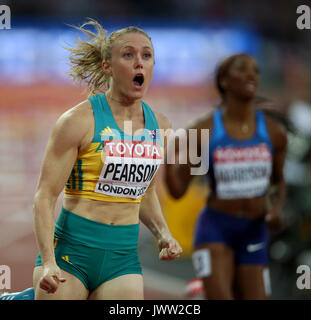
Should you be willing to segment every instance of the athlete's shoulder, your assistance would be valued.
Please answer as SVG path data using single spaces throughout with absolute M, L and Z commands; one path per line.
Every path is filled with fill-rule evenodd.
M 284 125 L 279 121 L 273 117 L 269 115 L 265 114 L 265 119 L 268 132 L 272 143 L 275 147 L 280 148 L 285 148 L 287 144 L 287 131 Z
M 163 113 L 156 111 L 153 110 L 153 112 L 156 118 L 160 129 L 164 129 L 164 130 L 172 128 L 172 124 L 168 117 L 163 114 Z
M 73 142 L 77 141 L 78 142 L 88 133 L 90 128 L 92 124 L 93 116 L 92 106 L 88 100 L 82 102 L 64 112 L 57 120 L 55 126 L 54 126 L 52 135 L 61 137 L 62 140 L 70 139 Z
M 85 100 L 71 108 L 67 110 L 58 118 L 57 122 L 62 124 L 69 125 L 76 125 L 78 124 L 83 125 L 83 124 L 88 122 L 93 115 L 93 110 L 91 104 L 89 100 Z
M 66 111 L 60 116 L 64 118 L 65 119 L 69 119 L 74 118 L 72 119 L 76 120 L 81 117 L 82 118 L 86 116 L 91 116 L 93 113 L 93 109 L 90 101 L 89 100 L 85 100 L 72 107 Z
M 216 108 L 210 108 L 205 115 L 202 116 L 189 123 L 187 126 L 187 129 L 199 129 L 197 130 L 206 129 L 212 129 L 213 125 L 213 117 L 215 109 Z

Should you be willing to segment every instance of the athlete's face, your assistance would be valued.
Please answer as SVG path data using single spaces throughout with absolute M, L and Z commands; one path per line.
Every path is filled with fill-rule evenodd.
M 112 47 L 111 57 L 111 63 L 107 66 L 111 75 L 112 81 L 111 86 L 115 92 L 133 99 L 141 99 L 146 92 L 152 79 L 154 63 L 154 57 L 153 46 L 148 38 L 142 34 L 138 33 L 129 33 L 121 36 L 115 41 Z
M 223 80 L 223 85 L 226 93 L 231 93 L 237 95 L 244 98 L 252 98 L 255 96 L 257 89 L 259 85 L 259 68 L 257 63 L 255 59 L 250 56 L 242 56 L 236 58 L 231 65 L 226 75 Z

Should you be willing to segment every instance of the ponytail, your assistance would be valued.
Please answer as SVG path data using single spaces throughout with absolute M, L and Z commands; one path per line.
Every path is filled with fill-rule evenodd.
M 108 86 L 108 78 L 102 69 L 103 51 L 104 46 L 108 32 L 102 28 L 100 24 L 94 20 L 90 19 L 88 22 L 84 23 L 81 27 L 71 26 L 84 33 L 88 39 L 84 40 L 78 39 L 75 47 L 67 48 L 70 53 L 69 59 L 70 63 L 70 72 L 67 73 L 73 78 L 75 83 L 86 82 L 91 95 L 99 91 L 103 91 L 102 89 Z M 90 25 L 94 26 L 98 34 L 96 34 L 84 28 L 86 26 L 90 26 Z

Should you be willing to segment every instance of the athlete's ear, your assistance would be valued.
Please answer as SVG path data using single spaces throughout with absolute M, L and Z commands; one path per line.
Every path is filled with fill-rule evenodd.
M 221 88 L 225 90 L 226 88 L 227 90 L 227 81 L 224 79 L 223 78 L 220 82 Z
M 106 61 L 102 61 L 102 66 L 103 70 L 106 75 L 111 76 L 112 74 L 111 67 L 110 63 L 109 63 Z

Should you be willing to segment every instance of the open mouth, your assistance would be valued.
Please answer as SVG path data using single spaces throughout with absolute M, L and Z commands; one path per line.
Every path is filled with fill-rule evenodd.
M 137 74 L 134 78 L 133 80 L 134 84 L 134 85 L 138 86 L 142 86 L 142 85 L 144 82 L 144 76 L 141 74 Z
M 256 83 L 251 82 L 247 82 L 246 84 L 246 88 L 251 90 L 255 90 L 257 86 L 256 87 Z

